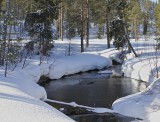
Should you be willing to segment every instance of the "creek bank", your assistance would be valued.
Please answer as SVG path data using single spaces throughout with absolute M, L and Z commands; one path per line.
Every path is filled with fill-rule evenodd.
M 66 76 L 60 79 L 51 81 L 47 84 L 45 84 L 45 88 L 47 92 L 49 100 L 50 99 L 52 99 L 60 101 L 69 102 L 76 102 L 76 103 L 88 106 L 94 107 L 98 107 L 111 108 L 113 102 L 117 99 L 124 96 L 138 92 L 145 88 L 145 84 L 144 82 L 140 82 L 132 79 L 120 77 L 113 78 L 111 74 L 99 74 L 98 71 L 89 71 L 91 72 L 86 72 L 69 76 Z M 80 116 L 85 114 L 87 117 L 87 114 L 94 114 L 94 113 L 82 108 L 76 108 L 64 105 L 58 104 L 48 103 L 53 106 L 70 116 L 75 115 Z M 114 67 L 108 69 L 106 70 L 110 70 L 116 74 L 121 74 L 120 69 L 121 71 L 121 66 L 112 66 Z M 94 96 L 95 90 L 97 95 L 98 96 Z M 115 89 L 121 90 L 116 92 L 115 92 Z M 102 98 L 99 97 L 102 96 Z M 112 98 L 111 99 L 107 99 L 110 98 Z M 105 95 L 108 94 L 107 96 Z M 115 97 L 113 98 L 110 97 Z
M 125 61 L 122 66 L 122 71 L 124 72 L 124 76 L 144 81 L 148 83 L 150 85 L 145 90 L 139 93 L 127 96 L 119 99 L 114 102 L 112 106 L 113 110 L 114 110 L 123 115 L 133 117 L 137 117 L 143 119 L 143 121 L 148 122 L 155 122 L 160 119 L 159 118 L 158 114 L 160 114 L 159 105 L 160 107 L 160 96 L 159 98 L 160 90 L 160 79 L 158 78 L 156 78 L 157 68 L 154 62 L 160 60 L 160 58 L 155 56 L 156 55 L 150 55 L 148 54 L 153 54 L 152 52 L 148 52 L 144 54 L 141 54 L 138 58 L 134 58 L 132 57 Z M 157 62 L 157 66 L 160 66 L 160 62 Z M 153 119 L 156 118 L 158 119 Z M 122 110 L 123 108 L 123 112 Z

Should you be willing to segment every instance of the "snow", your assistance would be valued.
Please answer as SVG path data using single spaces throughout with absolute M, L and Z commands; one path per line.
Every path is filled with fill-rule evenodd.
M 102 74 L 112 74 L 113 72 L 109 70 L 103 70 L 105 71 L 100 71 L 97 73 Z
M 59 50 L 58 54 L 55 53 L 56 56 L 52 59 L 51 57 L 48 62 L 44 61 L 40 66 L 39 64 L 39 60 L 37 57 L 30 59 L 26 61 L 26 64 L 24 69 L 22 69 L 20 64 L 18 65 L 14 71 L 8 70 L 7 75 L 7 77 L 4 77 L 4 71 L 1 67 L 0 74 L 0 108 L 1 113 L 0 115 L 1 121 L 6 122 L 13 122 L 11 121 L 20 122 L 24 121 L 29 122 L 45 122 L 43 121 L 50 122 L 70 122 L 74 121 L 59 111 L 49 105 L 43 101 L 47 100 L 47 95 L 45 89 L 37 84 L 37 83 L 42 75 L 47 76 L 52 79 L 58 79 L 65 75 L 73 74 L 75 73 L 82 72 L 95 69 L 101 69 L 105 67 L 109 67 L 113 65 L 111 59 L 101 56 L 97 54 L 98 52 L 94 54 L 88 53 L 84 53 L 80 54 L 76 53 L 74 55 L 68 56 L 63 56 L 66 54 L 63 54 L 64 50 L 59 51 L 61 50 L 60 49 L 57 45 L 57 48 L 54 48 Z M 76 106 L 77 104 L 73 102 L 72 105 Z M 62 46 L 61 49 L 63 49 Z
M 160 60 L 159 52 L 155 52 L 155 48 L 154 44 L 155 44 L 154 40 L 151 39 L 151 41 L 147 42 L 144 41 L 136 42 L 136 47 L 134 47 L 138 53 L 139 58 L 138 56 L 136 59 L 133 55 L 134 54 L 127 55 L 127 60 L 123 63 L 122 68 L 123 73 L 124 71 L 124 76 L 140 80 L 147 82 L 150 84 L 147 89 L 139 93 L 121 98 L 115 101 L 112 106 L 113 110 L 118 113 L 127 116 L 143 119 L 144 122 L 154 122 L 158 121 L 159 117 L 158 114 L 160 115 L 160 89 L 160 79 L 156 78 L 158 72 L 158 75 L 160 70 L 159 68 L 160 64 L 159 60 Z M 135 42 L 132 44 L 135 45 Z
M 158 3 L 158 0 L 149 0 L 156 3 Z
M 100 114 L 101 113 L 114 113 L 116 112 L 110 109 L 104 108 L 92 107 L 76 104 L 78 103 L 72 102 L 68 103 L 54 100 L 46 99 L 46 101 L 54 103 L 63 104 L 61 105 L 66 105 L 74 107 L 78 107 L 87 109 L 89 111 Z
M 26 121 L 43 122 L 41 121 L 54 122 L 72 122 L 73 120 L 47 104 L 44 101 L 48 100 L 46 92 L 43 87 L 39 86 L 37 83 L 41 76 L 46 76 L 52 79 L 58 79 L 66 75 L 68 75 L 95 69 L 101 69 L 112 66 L 112 60 L 115 60 L 121 63 L 122 61 L 119 56 L 120 52 L 113 48 L 105 49 L 105 40 L 102 39 L 101 41 L 94 39 L 91 40 L 90 48 L 85 48 L 86 52 L 80 54 L 79 42 L 76 39 L 71 42 L 71 55 L 67 57 L 68 53 L 68 44 L 67 40 L 61 41 L 57 41 L 54 50 L 53 48 L 54 55 L 48 61 L 44 61 L 40 66 L 38 58 L 33 58 L 27 61 L 25 68 L 24 67 L 23 71 L 19 65 L 14 71 L 8 71 L 6 79 L 4 76 L 4 70 L 0 70 L 0 108 L 1 113 L 0 115 L 1 121 L 6 122 L 16 121 L 17 122 Z M 137 42 L 131 41 L 139 57 L 137 58 L 134 57 L 133 53 L 127 55 L 125 61 L 122 66 L 122 71 L 124 72 L 124 76 L 136 79 L 145 81 L 151 84 L 149 86 L 145 91 L 132 95 L 121 98 L 117 100 L 113 103 L 112 110 L 105 108 L 95 108 L 89 107 L 88 109 L 94 112 L 99 113 L 119 113 L 123 115 L 138 118 L 144 119 L 145 122 L 151 121 L 152 122 L 156 122 L 155 118 L 159 119 L 158 115 L 160 114 L 160 97 L 159 93 L 160 85 L 160 79 L 156 78 L 156 73 L 155 62 L 157 61 L 158 68 L 160 65 L 158 61 L 159 59 L 159 53 L 155 54 L 155 41 L 142 41 Z M 111 73 L 116 74 L 116 72 L 107 70 L 106 71 L 102 71 L 99 73 Z M 68 104 L 75 107 L 79 106 L 74 102 Z M 86 107 L 87 106 L 79 105 L 82 107 Z
M 111 58 L 109 59 L 114 60 L 120 63 L 122 63 L 122 61 L 119 56 L 120 52 L 121 51 L 119 51 L 114 48 L 109 48 L 111 49 L 106 49 L 101 51 L 97 51 L 93 52 L 95 51 L 90 52 L 86 52 L 88 53 L 102 56 L 102 57 Z
M 147 121 L 148 117 L 150 117 L 154 113 L 160 112 L 159 107 L 160 109 L 160 98 L 159 94 L 160 83 L 159 85 L 160 80 L 157 80 L 151 84 L 145 91 L 132 95 L 122 98 L 121 98 L 117 100 L 113 103 L 113 110 L 117 112 L 118 113 L 122 114 L 126 116 L 129 116 L 143 119 Z M 122 110 L 123 108 L 123 112 Z
M 29 122 L 45 122 L 43 121 L 51 122 L 55 121 L 66 122 L 72 122 L 72 120 L 68 117 L 52 107 L 48 105 L 39 99 L 46 99 L 47 95 L 46 96 L 46 92 L 43 87 L 39 86 L 36 82 L 33 82 L 38 79 L 36 75 L 40 75 L 40 69 L 35 67 L 33 64 L 32 66 L 33 69 L 30 72 L 29 68 L 30 69 L 29 67 L 24 70 L 20 70 L 18 67 L 15 71 L 8 73 L 6 79 L 1 73 L 0 80 L 0 108 L 1 113 L 0 115 L 1 121 L 6 122 L 12 122 L 13 120 L 16 122 L 20 122 L 24 121 Z
M 53 64 L 51 63 L 45 63 L 40 66 L 39 67 L 38 62 L 34 61 L 28 66 L 25 69 L 21 70 L 18 67 L 15 71 L 7 73 L 7 79 L 3 76 L 0 77 L 0 98 L 1 96 L 0 103 L 0 107 L 3 112 L 4 113 L 0 115 L 2 121 L 7 122 L 12 121 L 14 117 L 18 119 L 14 121 L 19 122 L 28 118 L 31 120 L 29 121 L 35 121 L 39 122 L 44 121 L 44 120 L 48 122 L 53 121 L 62 121 L 67 122 L 67 121 L 71 122 L 72 120 L 67 117 L 48 105 L 37 99 L 40 99 L 45 100 L 47 97 L 46 92 L 43 87 L 42 87 L 35 83 L 39 80 L 42 75 L 47 75 L 52 79 L 58 79 L 65 75 L 67 75 L 94 69 L 99 69 L 103 68 L 107 66 L 112 66 L 111 60 L 97 55 L 91 54 L 80 54 L 78 55 L 66 56 L 66 57 L 56 60 Z M 12 115 L 12 116 L 6 118 L 7 114 Z M 29 112 L 30 113 L 30 117 L 28 117 Z
M 93 112 L 101 114 L 102 113 L 114 113 L 116 112 L 110 109 L 104 108 L 95 108 L 91 111 Z
M 151 83 L 152 81 L 156 80 L 156 76 L 155 78 L 156 73 L 153 71 L 155 70 L 154 66 L 152 65 L 156 65 L 155 64 L 153 59 L 149 59 L 148 57 L 145 57 L 141 58 L 135 58 L 127 60 L 122 66 L 122 70 L 124 73 L 125 77 L 128 77 L 144 81 Z M 154 74 L 152 73 L 154 72 Z
M 146 121 L 153 122 L 159 122 L 159 118 L 160 112 L 158 110 L 157 112 L 153 112 Z
M 84 72 L 90 70 L 97 69 L 101 69 L 105 67 L 109 67 L 112 66 L 112 61 L 110 59 L 102 57 L 102 56 L 95 55 L 93 54 L 88 54 L 84 53 L 82 54 L 73 55 L 69 56 L 65 56 L 64 58 L 61 58 L 57 60 L 51 66 L 49 74 L 49 78 L 54 79 L 58 79 L 65 75 L 74 74 L 80 72 Z
M 45 122 L 43 121 L 51 122 L 55 121 L 66 122 L 71 122 L 72 120 L 68 117 L 62 114 L 57 110 L 40 101 L 33 98 L 31 98 L 27 95 L 24 95 L 24 93 L 20 94 L 20 91 L 15 90 L 13 89 L 6 89 L 14 92 L 13 94 L 9 94 L 3 93 L 0 94 L 0 102 L 1 112 L 0 117 L 2 122 L 13 122 L 11 121 L 20 122 L 24 121 L 29 122 Z M 15 92 L 16 91 L 18 92 L 18 94 L 14 94 Z

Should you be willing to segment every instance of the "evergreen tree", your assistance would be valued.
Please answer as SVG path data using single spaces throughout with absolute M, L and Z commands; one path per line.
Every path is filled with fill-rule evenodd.
M 97 35 L 98 38 L 102 38 L 101 37 L 104 33 L 103 34 L 102 28 L 104 27 L 105 23 L 106 16 L 104 15 L 106 15 L 106 11 L 105 0 L 101 0 L 97 1 L 95 0 L 91 0 L 90 4 L 91 12 L 91 22 L 95 24 L 98 28 Z
M 143 34 L 146 35 L 148 30 L 149 20 L 150 20 L 153 13 L 151 12 L 153 12 L 152 7 L 152 2 L 148 0 L 144 0 L 142 4 L 141 2 L 142 6 L 142 13 L 143 17 L 142 15 L 143 19 Z
M 72 35 L 72 37 L 77 35 L 80 36 L 81 40 L 81 52 L 84 52 L 84 40 L 86 32 L 87 28 L 86 30 L 87 20 L 87 5 L 86 7 L 87 0 L 75 0 L 77 1 L 70 0 L 66 0 L 68 1 L 64 1 L 63 3 L 65 7 L 64 6 L 65 12 L 65 25 L 66 33 L 69 34 L 68 36 L 67 34 L 67 37 L 71 37 L 69 35 Z M 75 34 L 70 34 L 72 33 L 73 33 Z
M 35 0 L 35 1 L 37 5 L 37 12 L 31 12 L 26 16 L 25 25 L 26 29 L 31 37 L 37 37 L 37 39 L 33 41 L 38 41 L 39 45 L 39 47 L 40 51 L 39 51 L 41 55 L 48 55 L 48 53 L 47 53 L 50 49 L 50 43 L 53 39 L 52 25 L 53 21 L 53 20 L 58 18 L 58 3 L 56 0 L 55 2 L 50 0 L 47 1 L 43 0 Z
M 111 41 L 110 37 L 109 32 L 110 34 L 110 24 L 111 20 L 114 15 L 113 13 L 114 13 L 111 9 L 113 6 L 110 4 L 114 1 L 108 0 L 98 0 L 100 1 L 93 0 L 89 0 L 91 1 L 90 4 L 91 8 L 90 6 L 91 10 L 91 22 L 92 22 L 96 25 L 98 26 L 98 30 L 97 35 L 98 38 L 102 38 L 100 37 L 104 34 L 104 30 L 107 36 L 107 47 L 110 48 L 110 39 Z
M 160 13 L 159 15 L 160 11 L 160 3 L 158 3 L 157 5 L 156 3 L 154 15 L 155 19 L 155 24 L 157 29 L 158 35 L 160 32 Z
M 125 10 L 126 15 L 125 16 L 127 20 L 129 23 L 128 23 L 130 27 L 130 30 L 129 30 L 131 34 L 135 39 L 136 40 L 138 40 L 139 26 L 142 21 L 141 22 L 142 18 L 142 13 L 140 4 L 139 0 L 133 0 L 129 2 L 128 6 Z

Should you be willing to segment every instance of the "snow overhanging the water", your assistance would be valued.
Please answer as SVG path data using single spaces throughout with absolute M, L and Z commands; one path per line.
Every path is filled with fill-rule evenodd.
M 60 112 L 49 105 L 40 100 L 47 100 L 47 96 L 46 92 L 43 87 L 40 86 L 36 83 L 40 78 L 43 75 L 47 76 L 52 79 L 58 79 L 65 75 L 73 74 L 75 73 L 82 72 L 95 69 L 101 69 L 105 67 L 109 67 L 112 66 L 112 61 L 109 59 L 98 55 L 92 54 L 78 54 L 80 55 L 67 56 L 59 59 L 54 62 L 50 61 L 49 63 L 42 63 L 39 67 L 39 61 L 37 60 L 31 62 L 27 67 L 22 70 L 21 68 L 16 68 L 15 71 L 9 72 L 8 73 L 6 79 L 2 73 L 3 72 L 1 69 L 0 84 L 0 108 L 1 113 L 0 115 L 1 121 L 6 122 L 16 121 L 17 122 L 27 121 L 34 122 L 45 122 L 43 121 L 50 122 L 72 122 L 73 120 L 68 117 Z

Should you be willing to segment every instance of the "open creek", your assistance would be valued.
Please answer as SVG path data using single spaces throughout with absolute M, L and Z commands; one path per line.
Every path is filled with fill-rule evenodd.
M 132 79 L 128 78 L 118 77 L 112 77 L 112 75 L 103 73 L 104 74 L 99 74 L 98 71 L 93 71 L 89 72 L 67 76 L 58 80 L 53 80 L 44 86 L 47 92 L 48 98 L 51 99 L 66 102 L 75 102 L 78 104 L 92 107 L 96 107 L 111 108 L 113 102 L 117 99 L 121 97 L 136 93 L 141 91 L 145 89 L 146 87 L 146 83 Z M 48 103 L 51 105 L 57 108 L 63 108 L 63 112 L 78 122 L 130 122 L 135 119 L 132 118 L 109 114 L 100 114 L 88 113 L 82 110 L 76 110 L 76 113 L 73 109 L 63 106 L 59 106 L 55 104 L 51 103 Z M 120 73 L 120 69 L 119 66 L 117 66 L 111 69 L 113 72 L 117 72 Z

